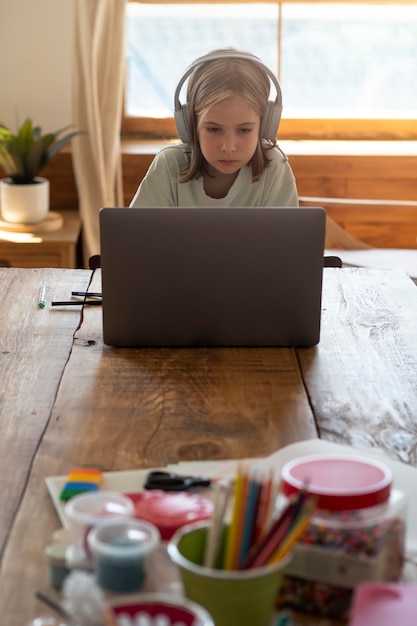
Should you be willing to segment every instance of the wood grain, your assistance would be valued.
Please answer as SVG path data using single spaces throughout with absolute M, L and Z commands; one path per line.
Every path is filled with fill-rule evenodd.
M 0 453 L 0 554 L 3 550 L 11 524 L 22 498 L 36 453 L 49 419 L 64 368 L 71 352 L 73 335 L 80 322 L 80 311 L 66 312 L 56 315 L 47 310 L 37 308 L 40 281 L 47 276 L 47 293 L 48 301 L 55 295 L 68 295 L 72 289 L 82 289 L 87 286 L 89 277 L 87 272 L 76 270 L 25 270 L 0 268 L 1 305 L 0 310 L 0 426 L 1 430 Z
M 100 291 L 100 273 L 83 270 L 22 270 L 9 268 L 0 270 L 0 372 L 2 379 L 0 398 L 1 541 L 0 598 L 3 626 L 25 626 L 33 617 L 46 612 L 33 595 L 39 589 L 52 595 L 44 549 L 60 524 L 45 485 L 46 476 L 63 475 L 80 465 L 111 471 L 156 466 L 180 460 L 238 458 L 271 454 L 288 443 L 319 437 L 355 447 L 381 446 L 405 462 L 416 465 L 417 361 L 417 332 L 416 327 L 417 291 L 411 280 L 399 271 L 327 268 L 324 273 L 322 331 L 319 345 L 309 349 L 116 349 L 103 345 L 100 307 L 50 309 L 38 310 L 37 301 L 40 279 L 47 278 L 51 299 L 67 299 L 73 289 Z M 303 623 L 319 626 L 324 622 L 308 617 Z
M 368 281 L 369 273 L 363 269 L 342 270 L 344 279 L 340 281 L 340 270 L 328 268 L 324 271 L 322 330 L 319 347 L 316 351 L 299 350 L 301 367 L 316 419 L 320 437 L 332 441 L 359 447 L 381 447 L 389 450 L 405 462 L 417 466 L 417 327 L 415 319 L 417 308 L 417 292 L 411 280 L 404 273 L 394 270 L 388 272 L 390 280 L 386 279 L 388 273 L 381 270 L 372 271 L 372 283 Z

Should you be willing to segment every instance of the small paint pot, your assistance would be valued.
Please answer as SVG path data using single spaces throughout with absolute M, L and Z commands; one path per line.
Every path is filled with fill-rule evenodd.
M 142 588 L 146 578 L 146 563 L 148 555 L 156 548 L 160 539 L 159 531 L 154 525 L 141 520 L 126 518 L 114 518 L 101 521 L 92 528 L 88 535 L 88 543 L 93 559 L 93 565 L 97 582 L 102 589 L 115 593 L 125 593 L 137 591 Z
M 65 579 L 69 573 L 69 570 L 66 564 L 66 556 L 67 544 L 61 543 L 50 543 L 45 549 L 45 554 L 49 562 L 50 580 L 51 587 L 57 590 L 60 590 Z
M 71 531 L 71 543 L 68 548 L 67 553 L 67 558 L 68 564 L 72 567 L 77 566 L 86 567 L 91 560 L 87 540 L 88 533 L 93 526 L 100 521 L 109 518 L 130 517 L 134 517 L 134 505 L 131 499 L 121 493 L 108 491 L 100 491 L 92 493 L 87 493 L 75 496 L 66 503 L 65 508 L 65 514 L 68 520 Z

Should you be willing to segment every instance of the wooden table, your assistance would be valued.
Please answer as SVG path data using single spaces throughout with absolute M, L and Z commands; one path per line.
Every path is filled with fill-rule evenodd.
M 78 465 L 113 470 L 160 466 L 182 460 L 239 458 L 271 454 L 285 445 L 299 441 L 320 438 L 357 447 L 378 446 L 388 449 L 408 464 L 417 465 L 417 288 L 407 276 L 397 271 L 326 268 L 324 275 L 322 329 L 320 345 L 309 349 L 115 349 L 102 344 L 101 307 L 37 308 L 40 281 L 48 281 L 48 300 L 68 298 L 72 290 L 100 289 L 100 273 L 86 270 L 0 268 L 0 435 L 0 544 L 1 548 L 0 603 L 2 626 L 22 626 L 45 610 L 34 597 L 35 590 L 48 590 L 48 568 L 43 552 L 59 522 L 45 485 L 45 476 L 63 475 Z

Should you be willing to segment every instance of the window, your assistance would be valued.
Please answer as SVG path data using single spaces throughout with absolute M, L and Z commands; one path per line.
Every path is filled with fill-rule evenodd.
M 280 138 L 417 138 L 417 45 L 417 3 L 381 3 L 286 2 L 205 4 L 194 2 L 179 4 L 155 2 L 129 2 L 127 13 L 127 81 L 124 130 L 163 135 L 176 134 L 172 116 L 174 89 L 183 72 L 194 59 L 216 48 L 233 46 L 257 54 L 279 77 L 283 93 L 284 112 L 279 132 Z

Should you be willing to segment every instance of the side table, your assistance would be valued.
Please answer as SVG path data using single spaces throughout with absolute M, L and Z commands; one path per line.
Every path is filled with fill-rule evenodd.
M 76 268 L 76 247 L 80 235 L 81 223 L 78 211 L 74 210 L 67 210 L 52 214 L 56 219 L 58 224 L 56 228 L 41 224 L 13 229 L 12 225 L 6 226 L 4 222 L 0 223 L 0 265 L 5 266 L 27 268 L 47 267 L 56 268 Z

